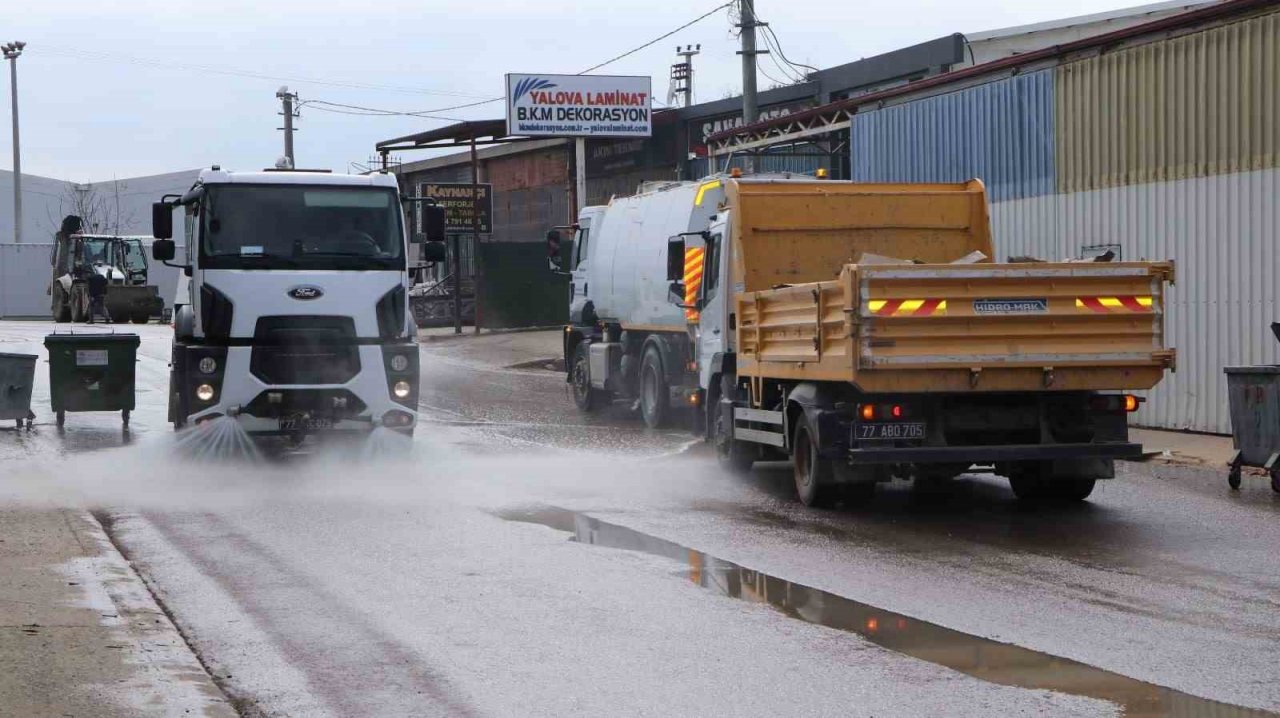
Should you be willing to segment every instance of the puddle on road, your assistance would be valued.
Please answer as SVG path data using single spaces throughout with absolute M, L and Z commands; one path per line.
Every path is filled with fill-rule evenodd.
M 1110 701 L 1122 706 L 1127 717 L 1188 716 L 1212 716 L 1216 718 L 1252 718 L 1276 714 L 1205 699 L 1056 656 L 968 634 L 761 573 L 666 540 L 565 509 L 543 506 L 516 508 L 495 513 L 502 519 L 543 525 L 566 532 L 579 542 L 664 556 L 687 566 L 690 581 L 719 595 L 769 605 L 792 618 L 857 634 L 879 646 L 990 682 L 1013 687 L 1049 690 Z

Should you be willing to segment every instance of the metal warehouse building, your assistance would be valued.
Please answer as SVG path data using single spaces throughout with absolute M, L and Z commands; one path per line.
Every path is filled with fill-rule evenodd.
M 1166 312 L 1166 343 L 1178 349 L 1178 369 L 1153 390 L 1137 421 L 1150 426 L 1216 432 L 1229 432 L 1223 366 L 1280 362 L 1280 347 L 1266 328 L 1280 318 L 1277 283 L 1280 269 L 1280 3 L 1275 0 L 1228 0 L 1134 27 L 954 71 L 711 136 L 711 153 L 720 156 L 777 149 L 823 133 L 844 134 L 849 144 L 849 173 L 854 180 L 920 182 L 982 178 L 989 189 L 994 238 L 1000 255 L 1029 255 L 1052 260 L 1087 256 L 1112 249 L 1124 259 L 1174 259 L 1177 263 L 1177 284 L 1169 290 Z

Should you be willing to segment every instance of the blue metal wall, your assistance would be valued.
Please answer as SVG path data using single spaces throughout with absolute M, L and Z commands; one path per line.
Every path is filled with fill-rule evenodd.
M 985 182 L 992 202 L 1050 194 L 1055 191 L 1054 130 L 1054 71 L 1044 70 L 938 96 L 854 115 L 851 133 L 851 178 L 860 181 L 903 182 L 957 182 L 977 177 Z

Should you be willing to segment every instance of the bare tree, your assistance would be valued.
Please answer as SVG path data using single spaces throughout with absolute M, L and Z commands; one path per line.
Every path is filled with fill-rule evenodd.
M 98 185 L 91 184 L 67 183 L 58 201 L 57 210 L 48 213 L 47 221 L 52 233 L 56 233 L 61 226 L 62 218 L 68 215 L 76 215 L 82 219 L 84 233 L 120 235 L 122 228 L 131 227 L 136 221 L 136 213 L 120 203 L 121 192 L 128 189 L 128 185 L 117 180 L 112 182 L 109 191 L 100 192 Z

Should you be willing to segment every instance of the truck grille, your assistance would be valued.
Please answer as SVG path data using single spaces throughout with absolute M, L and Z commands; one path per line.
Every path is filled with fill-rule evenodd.
M 266 383 L 274 385 L 307 384 L 342 384 L 356 376 L 361 369 L 353 319 L 345 317 L 300 316 L 261 317 L 256 324 L 250 369 L 254 376 Z

